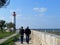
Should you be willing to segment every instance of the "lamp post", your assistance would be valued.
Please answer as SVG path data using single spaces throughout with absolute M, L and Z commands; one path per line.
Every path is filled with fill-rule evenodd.
M 14 22 L 14 31 L 16 31 L 16 12 L 13 12 Z

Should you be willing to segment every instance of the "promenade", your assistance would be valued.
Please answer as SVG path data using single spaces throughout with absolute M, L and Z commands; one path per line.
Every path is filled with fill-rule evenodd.
M 23 44 L 21 44 L 20 38 L 19 36 L 19 40 L 15 42 L 16 45 L 33 45 L 33 39 L 31 38 L 30 42 L 29 43 L 29 44 L 26 43 L 26 36 L 24 36 L 24 39 Z M 32 33 L 31 36 L 29 37 L 33 37 L 32 36 Z
M 60 45 L 60 36 L 54 34 L 46 33 L 48 32 L 43 32 L 32 30 L 31 39 L 29 45 Z M 22 44 L 20 42 L 20 37 L 19 40 L 15 42 L 16 45 L 28 45 L 25 40 L 25 36 L 24 39 L 24 43 Z
M 24 40 L 23 44 L 21 44 L 20 39 L 20 38 L 19 36 L 19 40 L 15 42 L 15 45 L 56 45 L 60 45 L 60 36 L 59 35 L 51 34 L 46 32 L 42 32 L 33 30 L 30 32 L 32 32 L 30 36 L 31 38 L 30 42 L 29 43 L 29 44 L 26 43 L 26 37 L 24 35 Z M 12 37 L 16 35 L 17 34 L 19 33 L 16 33 L 12 35 L 3 39 L 0 39 L 0 44 Z

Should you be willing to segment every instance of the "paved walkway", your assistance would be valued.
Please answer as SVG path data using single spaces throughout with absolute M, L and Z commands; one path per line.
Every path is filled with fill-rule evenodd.
M 16 45 L 32 45 L 32 40 L 30 40 L 29 44 L 26 43 L 26 39 L 24 37 L 24 41 L 23 44 L 21 44 L 20 38 L 19 40 L 15 42 Z
M 19 40 L 14 43 L 17 45 L 29 45 L 33 45 L 33 41 L 31 37 L 31 39 L 29 43 L 29 44 L 26 43 L 26 37 L 24 35 L 24 39 L 23 44 L 21 44 L 20 38 L 19 36 Z
M 8 37 L 3 38 L 5 39 L 0 39 L 0 44 L 1 44 L 10 38 L 18 34 L 16 33 Z

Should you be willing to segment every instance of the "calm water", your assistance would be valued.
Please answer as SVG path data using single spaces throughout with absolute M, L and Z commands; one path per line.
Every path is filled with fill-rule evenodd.
M 46 32 L 54 34 L 60 35 L 60 29 L 35 29 L 33 30 L 39 31 Z
M 60 35 L 60 29 L 32 29 L 34 30 L 44 32 L 52 33 L 55 34 Z M 17 34 L 19 31 L 20 30 L 16 30 Z

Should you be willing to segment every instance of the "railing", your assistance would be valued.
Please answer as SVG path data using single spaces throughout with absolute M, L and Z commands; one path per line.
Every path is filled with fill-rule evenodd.
M 33 42 L 32 40 L 33 44 L 34 45 L 60 45 L 60 36 L 48 33 L 44 32 L 43 32 L 32 30 L 32 38 Z

